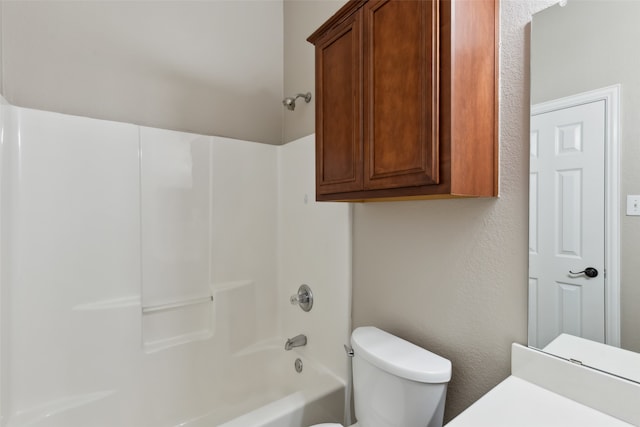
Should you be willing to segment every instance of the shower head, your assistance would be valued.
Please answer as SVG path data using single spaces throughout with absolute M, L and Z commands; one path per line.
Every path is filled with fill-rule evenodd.
M 293 111 L 295 108 L 295 99 L 291 97 L 288 97 L 283 100 L 283 105 L 289 110 Z
M 305 102 L 308 103 L 311 101 L 312 96 L 310 92 L 305 93 L 307 94 L 298 93 L 295 97 L 289 97 L 285 98 L 282 102 L 285 107 L 289 110 L 291 111 L 295 110 L 295 100 L 300 97 L 304 98 Z

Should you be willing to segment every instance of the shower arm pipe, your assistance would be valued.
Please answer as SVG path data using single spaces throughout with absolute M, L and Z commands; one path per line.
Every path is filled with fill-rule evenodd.
M 312 98 L 312 94 L 309 92 L 305 93 L 307 94 L 302 93 L 298 93 L 295 97 L 286 97 L 282 102 L 282 103 L 288 110 L 293 111 L 295 110 L 296 102 L 297 98 L 303 98 L 306 103 L 310 102 Z
M 294 98 L 294 100 L 297 100 L 299 98 L 304 98 L 305 102 L 308 103 L 311 101 L 312 94 L 309 92 L 305 93 L 298 93 Z
M 187 299 L 180 301 L 158 304 L 154 305 L 142 306 L 142 313 L 147 314 L 151 313 L 171 310 L 187 306 L 202 304 L 215 301 L 213 295 L 209 295 L 209 296 L 197 298 Z

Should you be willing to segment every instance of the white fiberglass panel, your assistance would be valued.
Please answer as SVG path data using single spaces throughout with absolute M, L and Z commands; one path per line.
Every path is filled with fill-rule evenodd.
M 276 333 L 277 305 L 277 243 L 278 239 L 277 218 L 277 146 L 213 137 L 212 142 L 212 242 L 211 265 L 212 283 L 215 288 L 226 287 L 228 283 L 251 280 L 255 289 L 254 296 L 245 300 L 243 305 L 237 307 L 237 311 L 230 314 L 232 323 L 238 328 L 238 334 L 231 337 L 232 348 L 237 349 L 261 336 L 273 337 Z
M 8 385 L 6 381 L 1 381 L 2 378 L 8 378 L 8 359 L 7 355 L 8 347 L 8 306 L 6 285 L 8 282 L 7 278 L 6 257 L 3 256 L 8 248 L 8 242 L 6 238 L 7 226 L 7 213 L 8 205 L 6 197 L 0 197 L 0 426 L 7 410 L 8 391 L 7 391 Z M 7 160 L 7 146 L 9 142 L 17 140 L 17 134 L 10 129 L 16 125 L 11 118 L 12 112 L 12 108 L 1 95 L 0 97 L 0 194 L 1 196 L 6 182 L 6 177 L 1 171 L 6 170 Z
M 143 304 L 173 301 L 190 297 L 209 295 L 210 199 L 210 137 L 143 127 L 140 131 L 141 159 L 141 188 Z
M 307 345 L 299 350 L 304 354 L 309 354 L 343 378 L 347 378 L 346 365 L 342 345 L 349 342 L 350 331 L 351 283 L 351 204 L 345 203 L 315 201 L 315 161 L 314 134 L 279 147 L 279 210 L 278 214 L 280 263 L 279 298 L 282 334 L 288 338 L 304 332 L 309 338 Z M 312 310 L 308 313 L 289 303 L 289 297 L 296 293 L 300 284 L 307 284 L 312 289 L 315 301 Z
M 3 256 L 8 269 L 8 280 L 3 285 L 9 297 L 8 369 L 8 412 L 26 412 L 58 402 L 71 405 L 69 397 L 78 395 L 107 396 L 121 377 L 128 374 L 122 362 L 131 346 L 138 346 L 139 324 L 129 307 L 109 313 L 98 310 L 74 310 L 74 307 L 116 298 L 139 295 L 139 252 L 138 130 L 135 126 L 24 109 L 14 109 L 16 134 L 6 152 L 10 155 L 8 170 L 3 171 L 7 183 L 3 197 L 9 205 L 8 232 L 3 238 L 10 249 Z
M 210 263 L 211 215 L 210 211 L 211 185 L 211 137 L 142 127 L 140 131 L 140 146 L 142 281 L 143 338 L 146 351 L 153 351 L 197 339 L 209 338 L 212 333 L 212 294 L 210 288 Z

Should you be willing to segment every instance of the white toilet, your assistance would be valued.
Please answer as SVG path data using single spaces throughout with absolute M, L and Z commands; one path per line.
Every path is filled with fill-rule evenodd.
M 351 341 L 354 353 L 353 362 L 353 374 L 355 413 L 358 422 L 351 427 L 442 427 L 447 385 L 451 377 L 451 365 L 450 361 L 393 335 L 374 327 L 360 327 L 353 331 Z M 311 427 L 338 427 L 342 425 L 331 424 L 318 424 Z

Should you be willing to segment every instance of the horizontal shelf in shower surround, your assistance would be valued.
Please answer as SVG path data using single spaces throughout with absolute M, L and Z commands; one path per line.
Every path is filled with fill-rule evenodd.
M 79 304 L 73 307 L 72 310 L 77 311 L 91 311 L 116 310 L 130 308 L 140 308 L 141 303 L 139 294 L 134 296 L 107 299 Z
M 143 346 L 145 353 L 152 353 L 197 341 L 207 340 L 213 337 L 215 321 L 215 298 L 212 290 L 208 296 L 195 297 L 163 302 L 153 305 L 141 307 L 143 334 Z
M 212 289 L 216 292 L 222 292 L 234 289 L 235 288 L 240 288 L 246 286 L 251 286 L 254 282 L 251 280 L 233 280 L 235 281 L 217 282 L 211 285 Z
M 237 280 L 239 281 L 219 282 L 211 285 L 211 296 L 188 299 L 184 301 L 168 302 L 155 306 L 161 310 L 153 310 L 147 313 L 143 311 L 144 349 L 147 354 L 192 342 L 210 339 L 215 336 L 217 345 L 224 343 L 223 347 L 231 354 L 243 353 L 265 341 L 260 333 L 257 312 L 260 305 L 260 300 L 256 283 L 251 280 Z
M 179 309 L 195 305 L 202 304 L 206 304 L 210 303 L 214 301 L 212 294 L 211 296 L 197 297 L 184 299 L 182 300 L 166 302 L 148 306 L 144 306 L 141 308 L 143 314 L 150 314 L 159 312 Z

